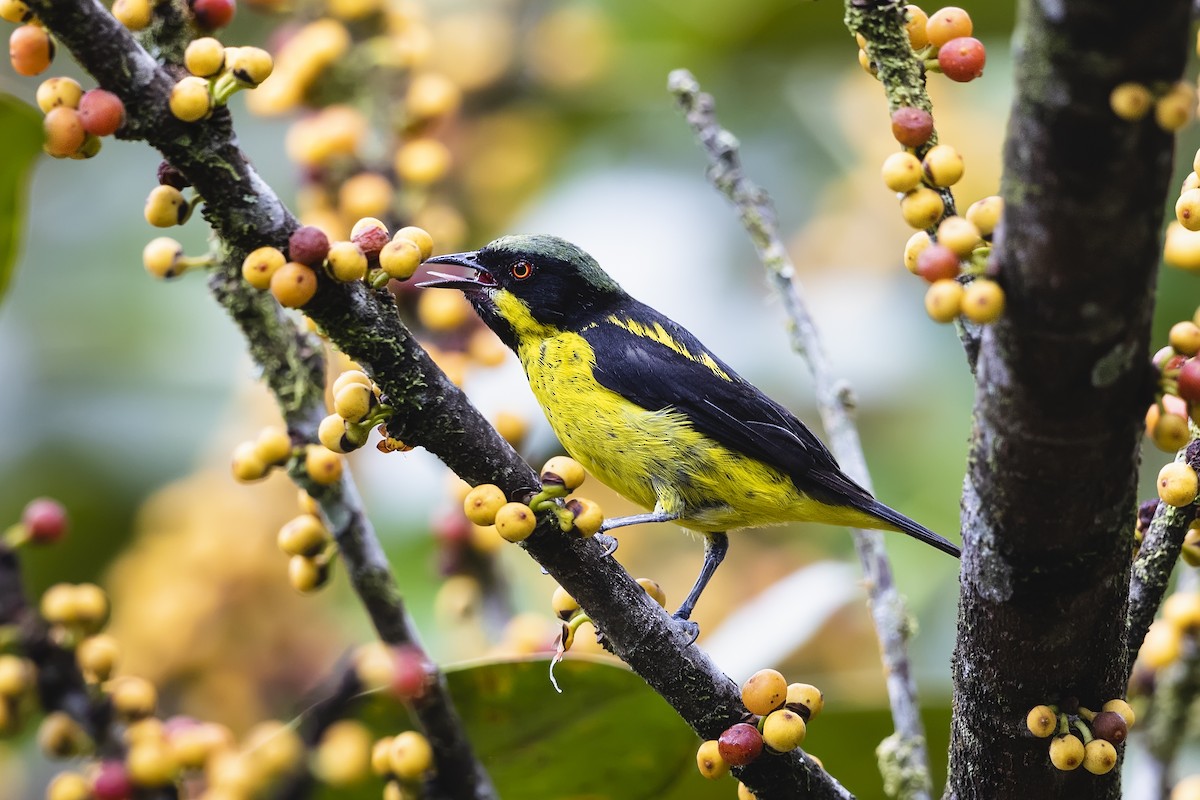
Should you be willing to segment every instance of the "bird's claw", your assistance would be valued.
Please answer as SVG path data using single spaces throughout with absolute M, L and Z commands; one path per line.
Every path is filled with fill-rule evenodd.
M 695 643 L 698 638 L 700 631 L 698 623 L 690 620 L 676 612 L 672 617 L 676 624 L 689 638 L 688 645 Z
M 600 533 L 596 533 L 593 538 L 605 547 L 604 558 L 614 554 L 618 548 L 619 542 L 615 537 Z

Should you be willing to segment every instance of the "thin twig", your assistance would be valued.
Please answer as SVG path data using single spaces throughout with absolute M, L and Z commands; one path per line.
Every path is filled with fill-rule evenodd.
M 848 475 L 870 490 L 870 478 L 858 433 L 851 415 L 852 403 L 848 387 L 835 376 L 797 280 L 794 267 L 779 234 L 774 211 L 769 195 L 745 176 L 740 161 L 736 136 L 721 127 L 715 115 L 713 98 L 704 92 L 688 70 L 676 70 L 669 76 L 668 87 L 684 111 L 710 162 L 708 180 L 734 204 L 787 314 L 792 345 L 809 366 L 815 380 L 818 407 L 832 450 Z M 873 621 L 877 630 L 896 734 L 879 747 L 880 766 L 889 795 L 919 799 L 930 797 L 930 780 L 924 733 L 906 643 L 912 627 L 903 597 L 896 588 L 881 534 L 877 531 L 855 530 L 853 536 L 867 587 Z

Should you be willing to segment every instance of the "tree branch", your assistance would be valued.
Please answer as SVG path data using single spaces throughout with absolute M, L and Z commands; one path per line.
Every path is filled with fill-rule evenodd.
M 852 402 L 849 387 L 835 377 L 776 223 L 776 215 L 769 195 L 745 176 L 740 162 L 738 141 L 716 118 L 713 97 L 703 92 L 691 73 L 683 69 L 672 72 L 667 83 L 709 159 L 708 179 L 735 206 L 788 316 L 791 344 L 808 365 L 814 377 L 819 410 L 832 450 L 847 473 L 869 490 L 870 478 L 858 433 L 851 415 Z M 891 797 L 929 798 L 931 788 L 924 732 L 907 651 L 907 639 L 912 627 L 903 597 L 897 590 L 880 531 L 853 530 L 853 537 L 866 582 L 871 612 L 878 636 L 895 730 L 894 737 L 879 748 L 880 766 Z

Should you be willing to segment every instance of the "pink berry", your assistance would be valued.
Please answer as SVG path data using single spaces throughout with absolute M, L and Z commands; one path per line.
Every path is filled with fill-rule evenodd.
M 95 800 L 128 800 L 132 794 L 133 787 L 125 766 L 121 761 L 104 761 L 100 765 L 93 781 L 92 793 Z
M 236 9 L 235 0 L 192 0 L 191 4 L 193 13 L 197 24 L 204 29 L 211 30 L 225 27 L 231 21 Z
M 952 80 L 959 82 L 968 82 L 982 75 L 986 59 L 986 51 L 983 44 L 977 39 L 967 36 L 953 39 L 947 42 L 939 48 L 937 58 L 943 73 Z
M 22 523 L 27 530 L 31 541 L 40 544 L 50 544 L 59 541 L 66 535 L 68 528 L 68 520 L 66 510 L 58 501 L 48 498 L 37 498 L 26 505 L 22 515 Z
M 428 676 L 424 654 L 417 648 L 408 644 L 394 647 L 392 651 L 394 661 L 391 688 L 392 692 L 399 698 L 406 701 L 415 699 L 424 694 Z
M 1183 362 L 1179 369 L 1177 380 L 1178 392 L 1179 397 L 1190 403 L 1200 402 L 1200 358 L 1190 358 Z
M 85 131 L 97 136 L 107 136 L 113 134 L 125 121 L 125 109 L 123 103 L 117 95 L 103 89 L 96 88 L 85 92 L 80 99 L 78 112 Z
M 917 274 L 930 283 L 943 279 L 952 279 L 958 277 L 960 265 L 959 257 L 947 247 L 937 244 L 929 246 L 919 254 L 917 261 Z

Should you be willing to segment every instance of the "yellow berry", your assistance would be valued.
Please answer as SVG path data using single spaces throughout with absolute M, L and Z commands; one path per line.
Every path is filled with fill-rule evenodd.
M 64 106 L 56 106 L 46 113 L 43 123 L 45 137 L 43 145 L 46 153 L 57 158 L 68 157 L 80 149 L 84 144 L 87 134 L 79 114 L 75 109 Z
M 1043 738 L 1051 736 L 1058 728 L 1058 716 L 1051 707 L 1044 705 L 1038 705 L 1031 709 L 1027 716 L 1026 724 L 1029 731 L 1036 737 Z
M 574 491 L 584 482 L 586 475 L 583 467 L 575 460 L 566 456 L 556 456 L 547 461 L 541 471 L 541 479 L 543 484 L 554 483 L 562 485 L 569 491 Z
M 824 703 L 822 690 L 811 684 L 803 683 L 793 683 L 788 685 L 786 702 L 788 706 L 808 709 L 810 720 L 819 715 L 823 708 Z
M 340 480 L 343 469 L 343 461 L 341 456 L 320 445 L 310 445 L 306 448 L 305 469 L 307 474 L 314 482 L 324 485 L 333 484 Z
M 398 239 L 406 239 L 411 241 L 418 245 L 422 260 L 428 259 L 432 254 L 434 243 L 432 236 L 422 228 L 414 226 L 406 226 L 397 231 L 393 236 L 393 240 Z
M 81 85 L 73 79 L 68 77 L 52 77 L 42 82 L 37 89 L 35 97 L 37 105 L 44 114 L 49 113 L 53 108 L 61 106 L 77 110 L 83 91 Z
M 136 785 L 142 787 L 164 787 L 173 782 L 177 770 L 177 766 L 166 743 L 160 740 L 140 742 L 131 747 L 126 756 L 126 767 L 131 781 Z
M 330 541 L 329 533 L 319 518 L 310 514 L 302 514 L 284 523 L 277 536 L 277 544 L 280 550 L 291 556 L 302 556 L 311 558 L 319 554 Z
M 381 249 L 379 256 L 379 266 L 390 278 L 403 281 L 411 277 L 422 262 L 421 251 L 418 243 L 406 238 L 394 238 Z
M 639 578 L 635 580 L 658 605 L 665 608 L 667 600 L 665 592 L 659 583 L 653 579 L 645 578 Z
M 315 271 L 308 266 L 295 262 L 287 262 L 277 269 L 270 277 L 269 286 L 271 293 L 280 305 L 289 308 L 300 308 L 307 304 L 316 294 L 318 281 Z
M 356 369 L 352 369 L 342 372 L 334 381 L 330 390 L 334 396 L 346 386 L 352 384 L 359 384 L 373 388 L 373 384 L 370 378 L 363 371 Z
M 970 283 L 963 291 L 961 302 L 961 310 L 962 314 L 976 323 L 987 324 L 995 321 L 1003 312 L 1005 305 L 1005 295 L 1002 288 L 994 281 L 984 278 L 978 278 Z
M 383 737 L 375 742 L 372 748 L 370 759 L 372 773 L 378 776 L 383 776 L 390 775 L 391 771 L 390 758 L 390 750 L 392 742 L 392 737 Z
M 522 503 L 510 502 L 502 506 L 497 510 L 494 523 L 497 531 L 504 540 L 515 543 L 522 541 L 532 534 L 536 526 L 537 520 L 532 510 Z
M 1188 422 L 1185 417 L 1172 413 L 1153 414 L 1155 418 L 1149 433 L 1156 446 L 1165 452 L 1173 453 L 1185 446 L 1190 440 L 1190 431 Z M 1151 406 L 1151 412 L 1158 412 L 1158 405 Z
M 1200 352 L 1200 327 L 1191 321 L 1181 321 L 1172 326 L 1169 332 L 1168 343 L 1179 353 L 1185 356 L 1193 356 Z
M 32 662 L 18 656 L 10 654 L 0 654 L 0 703 L 5 698 L 12 699 L 21 696 L 33 685 L 34 669 Z
M 206 78 L 190 75 L 179 80 L 172 88 L 169 99 L 169 107 L 172 115 L 184 122 L 195 122 L 206 118 L 211 115 L 213 108 L 213 99 L 209 82 Z
M 449 115 L 457 109 L 461 99 L 461 92 L 457 84 L 445 76 L 434 73 L 423 73 L 413 77 L 406 94 L 404 106 L 406 114 L 415 121 L 422 121 Z
M 143 264 L 147 272 L 156 278 L 165 279 L 175 277 L 183 271 L 180 267 L 183 254 L 182 245 L 177 241 L 169 237 L 157 237 L 149 242 L 143 249 Z
M 1196 473 L 1188 464 L 1181 462 L 1173 462 L 1165 465 L 1160 471 L 1157 482 L 1158 493 L 1161 500 L 1171 506 L 1180 507 L 1190 505 L 1195 501 L 1199 487 Z
M 290 558 L 288 564 L 288 579 L 292 588 L 301 593 L 310 593 L 324 585 L 328 577 L 328 570 L 325 565 L 305 556 L 295 555 Z
M 174 187 L 165 185 L 158 185 L 149 193 L 144 209 L 144 215 L 147 222 L 156 227 L 169 227 L 182 224 L 188 213 L 190 207 L 180 191 Z
M 346 179 L 339 189 L 337 194 L 339 211 L 347 218 L 354 219 L 390 216 L 396 195 L 396 188 L 389 179 L 377 172 L 361 172 Z M 352 229 L 351 238 L 355 238 L 356 231 Z
M 120 649 L 118 644 L 112 636 L 105 634 L 96 634 L 85 639 L 79 644 L 76 650 L 76 660 L 81 671 L 90 682 L 102 682 L 107 680 L 111 677 L 120 655 Z
M 115 712 L 126 719 L 138 719 L 148 716 L 153 713 L 157 705 L 157 691 L 152 683 L 143 678 L 135 676 L 127 676 L 116 680 L 110 688 L 111 701 Z
M 1138 660 L 1152 670 L 1158 670 L 1176 662 L 1180 657 L 1182 646 L 1181 632 L 1177 627 L 1163 620 L 1157 620 L 1150 625 L 1138 653 Z
M 502 438 L 515 447 L 523 441 L 529 429 L 529 423 L 525 416 L 510 412 L 500 411 L 492 421 L 493 425 Z M 486 329 L 482 331 L 494 336 L 491 331 Z
M 1115 767 L 1117 760 L 1117 755 L 1114 745 L 1103 739 L 1095 738 L 1085 746 L 1085 753 L 1083 763 L 1084 769 L 1093 774 L 1100 775 L 1108 773 Z
M 241 482 L 253 482 L 266 477 L 269 466 L 261 457 L 254 442 L 243 442 L 234 449 L 231 464 L 231 468 L 234 478 Z
M 84 776 L 73 772 L 64 772 L 55 776 L 47 787 L 46 800 L 91 800 L 93 796 L 90 784 Z
M 918 6 L 909 4 L 905 7 L 906 17 L 906 28 L 912 48 L 920 51 L 930 43 L 926 32 L 928 17 L 924 11 Z
M 365 725 L 355 720 L 341 720 L 331 725 L 324 733 L 312 759 L 312 770 L 318 780 L 336 789 L 352 786 L 365 780 L 371 770 L 371 753 L 372 741 L 371 734 Z
M 966 218 L 976 226 L 982 236 L 986 238 L 992 235 L 1000 221 L 1003 211 L 1003 198 L 993 195 L 977 201 L 970 206 L 966 213 Z
M 352 383 L 339 390 L 334 397 L 334 412 L 348 422 L 355 423 L 361 421 L 370 413 L 376 402 L 375 394 L 369 386 L 365 386 L 359 383 Z
M 1110 107 L 1117 116 L 1126 121 L 1136 121 L 1144 118 L 1149 111 L 1153 102 L 1152 94 L 1146 86 L 1135 82 L 1126 82 L 1115 87 L 1110 94 Z
M 499 487 L 492 484 L 482 484 L 470 490 L 463 502 L 464 512 L 467 518 L 474 524 L 485 526 L 495 524 L 497 513 L 508 501 L 504 493 Z
M 1192 118 L 1196 101 L 1194 88 L 1186 82 L 1177 82 L 1166 94 L 1156 100 L 1154 108 L 1156 122 L 1164 131 L 1173 132 L 1184 127 Z
M 748 710 L 753 714 L 766 715 L 783 706 L 787 700 L 788 683 L 782 674 L 776 670 L 767 668 L 754 673 L 743 685 L 741 689 L 742 700 Z
M 806 724 L 802 716 L 785 708 L 771 712 L 766 717 L 763 724 L 762 736 L 765 744 L 777 752 L 789 752 L 797 747 L 804 741 L 806 734 Z
M 1175 207 L 1176 220 L 1190 231 L 1200 231 L 1200 189 L 1193 188 L 1182 192 L 1177 201 Z
M 153 9 L 150 0 L 115 0 L 111 9 L 113 16 L 127 28 L 132 31 L 139 31 L 148 27 L 152 19 Z
M 719 779 L 729 773 L 730 766 L 720 754 L 718 742 L 714 739 L 702 743 L 698 749 L 696 757 L 697 766 L 702 776 L 711 780 Z
M 425 737 L 414 731 L 405 731 L 392 739 L 389 749 L 388 760 L 391 772 L 399 779 L 407 782 L 416 781 L 433 767 L 433 751 Z
M 327 257 L 328 271 L 334 279 L 343 282 L 350 282 L 363 279 L 366 275 L 368 263 L 365 255 L 358 245 L 349 241 L 337 241 L 330 245 Z
M 342 454 L 355 449 L 347 438 L 348 429 L 344 418 L 335 413 L 324 417 L 318 427 L 318 442 L 332 452 Z
M 1117 713 L 1124 718 L 1127 727 L 1132 728 L 1136 720 L 1136 716 L 1133 709 L 1125 700 L 1117 698 L 1108 701 L 1103 705 L 1102 710 Z
M 921 161 L 912 154 L 906 151 L 901 151 L 888 156 L 883 163 L 881 173 L 884 184 L 889 189 L 896 192 L 906 193 L 918 187 L 924 178 Z
M 1069 771 L 1076 769 L 1081 765 L 1085 757 L 1085 748 L 1081 740 L 1072 734 L 1065 734 L 1056 737 L 1052 740 L 1049 751 L 1052 764 L 1060 770 Z
M 23 0 L 0 0 L 0 19 L 17 24 L 21 24 L 30 22 L 35 18 L 33 12 Z
M 952 186 L 960 180 L 964 171 L 963 158 L 956 149 L 948 145 L 936 145 L 927 152 L 922 162 L 924 173 L 932 185 L 939 187 L 945 187 Z
M 603 513 L 599 505 L 590 499 L 578 497 L 568 501 L 567 508 L 573 513 L 573 527 L 581 537 L 587 538 L 598 532 L 604 520 Z
M 290 457 L 292 450 L 292 441 L 285 428 L 278 427 L 268 427 L 261 430 L 254 442 L 257 453 L 262 460 L 269 464 L 278 464 L 284 462 Z
M 903 258 L 905 266 L 911 273 L 917 274 L 917 266 L 919 255 L 933 243 L 928 233 L 922 230 L 914 233 L 907 241 L 904 250 Z
M 408 141 L 399 147 L 394 158 L 394 168 L 397 176 L 403 183 L 421 186 L 427 186 L 440 180 L 446 175 L 451 165 L 451 153 L 444 143 L 432 138 L 419 138 Z
M 225 67 L 225 49 L 219 40 L 212 37 L 201 37 L 190 42 L 185 50 L 184 57 L 184 65 L 192 75 L 202 78 L 207 78 L 217 75 Z
M 1176 221 L 1168 223 L 1165 238 L 1163 256 L 1165 262 L 1170 265 L 1182 269 L 1191 271 L 1200 270 L 1200 232 L 1189 231 Z
M 67 713 L 60 711 L 53 711 L 46 714 L 39 726 L 36 737 L 39 748 L 47 757 L 54 759 L 68 758 L 79 754 L 88 737 L 81 727 Z
M 743 783 L 739 781 L 738 785 L 737 800 L 757 800 L 756 796 L 750 788 Z
M 929 286 L 925 296 L 925 307 L 930 318 L 939 323 L 950 323 L 960 314 L 964 288 L 955 279 L 942 279 L 935 282 Z
M 925 28 L 929 43 L 936 47 L 940 47 L 955 38 L 971 36 L 973 29 L 973 23 L 968 13 L 959 7 L 947 6 L 937 10 L 928 17 Z
M 69 624 L 75 622 L 77 618 L 77 608 L 75 590 L 73 585 L 65 583 L 51 585 L 43 594 L 39 604 L 40 615 L 48 622 L 52 624 Z
M 469 303 L 461 292 L 443 289 L 423 290 L 418 299 L 417 314 L 421 324 L 431 331 L 441 332 L 454 330 L 462 326 L 472 319 L 473 314 Z
M 925 186 L 921 186 L 906 194 L 900 201 L 901 213 L 906 223 L 911 227 L 919 229 L 927 229 L 936 224 L 944 212 L 944 201 L 938 192 Z
M 980 231 L 975 224 L 960 216 L 951 216 L 942 220 L 937 229 L 937 239 L 938 243 L 948 248 L 961 258 L 966 258 L 982 243 Z
M 247 255 L 242 264 L 242 276 L 253 288 L 264 291 L 270 288 L 271 278 L 287 261 L 284 255 L 278 248 L 266 246 L 258 248 Z
M 1178 591 L 1168 597 L 1162 607 L 1162 618 L 1182 630 L 1191 631 L 1200 628 L 1200 593 L 1194 592 L 1182 592 Z
M 256 87 L 269 77 L 273 68 L 273 60 L 269 53 L 261 48 L 250 46 L 243 46 L 235 48 L 227 48 L 226 53 L 226 61 L 225 68 L 240 83 L 249 87 Z
M 75 615 L 74 621 L 87 628 L 95 629 L 100 627 L 106 619 L 110 610 L 107 594 L 98 585 L 91 583 L 82 583 L 73 587 Z
M 577 601 L 561 586 L 556 586 L 551 599 L 551 605 L 556 615 L 560 618 L 566 620 L 570 618 L 580 607 Z

